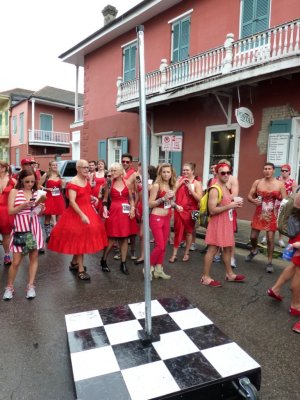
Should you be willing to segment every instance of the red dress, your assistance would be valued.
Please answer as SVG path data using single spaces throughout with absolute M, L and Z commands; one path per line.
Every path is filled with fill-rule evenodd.
M 52 231 L 48 245 L 48 249 L 65 254 L 84 254 L 97 252 L 107 246 L 107 238 L 104 225 L 92 206 L 90 197 L 91 195 L 91 187 L 88 182 L 85 187 L 81 187 L 69 182 L 66 188 L 67 190 L 71 189 L 76 192 L 76 202 L 84 214 L 89 218 L 90 222 L 89 224 L 83 223 L 79 215 L 75 212 L 71 206 L 66 209 Z
M 8 214 L 8 198 L 10 191 L 14 188 L 15 184 L 13 180 L 10 178 L 6 186 L 0 194 L 0 233 L 5 235 L 6 234 L 10 234 L 12 230 L 13 224 L 14 216 Z
M 270 231 L 277 231 L 277 219 L 278 205 L 281 200 L 281 191 L 272 191 L 270 192 L 257 190 L 257 196 L 262 196 L 262 203 L 256 207 L 251 226 L 254 229 L 261 231 L 261 230 Z
M 206 234 L 205 240 L 206 244 L 210 245 L 214 245 L 220 247 L 232 247 L 234 244 L 233 218 L 232 209 L 230 209 L 225 211 L 218 214 L 211 216 L 207 229 Z M 231 196 L 229 190 L 225 189 L 226 190 L 222 190 L 223 196 L 219 206 L 227 205 L 231 203 Z
M 57 180 L 48 179 L 46 183 L 46 188 L 51 189 L 55 188 L 58 190 L 51 191 L 47 191 L 46 193 L 46 197 L 44 214 L 47 215 L 61 215 L 65 209 L 65 202 L 61 191 L 62 187 L 62 181 L 60 180 L 55 181 Z
M 99 199 L 97 209 L 100 216 L 101 218 L 103 214 L 103 206 L 102 199 L 98 198 L 99 197 L 100 189 L 104 186 L 106 182 L 106 178 L 104 177 L 97 178 L 95 174 L 94 179 L 94 185 L 92 188 L 92 195 L 96 197 Z
M 124 180 L 123 179 L 124 187 L 121 191 L 114 188 L 114 182 L 113 182 L 110 190 L 111 204 L 109 210 L 109 217 L 107 218 L 105 223 L 106 225 L 107 236 L 113 238 L 122 238 L 129 237 L 132 233 L 131 234 L 132 221 L 136 219 L 131 220 L 129 216 L 130 205 L 129 204 L 129 191 Z
M 199 202 L 190 194 L 187 186 L 183 183 L 176 192 L 176 204 L 177 204 L 183 207 L 183 211 L 179 212 L 174 208 L 174 230 L 175 234 L 174 241 L 174 247 L 178 248 L 180 243 L 183 239 L 184 232 L 193 233 L 194 228 L 195 224 L 191 217 L 191 211 L 199 209 Z M 181 181 L 187 178 L 181 178 L 180 181 Z M 191 183 L 193 184 L 195 180 Z

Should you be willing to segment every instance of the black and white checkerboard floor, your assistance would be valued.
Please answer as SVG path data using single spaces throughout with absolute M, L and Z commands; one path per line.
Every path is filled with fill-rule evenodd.
M 141 400 L 167 398 L 178 398 L 178 394 L 213 386 L 239 376 L 253 376 L 260 386 L 260 365 L 224 334 L 197 308 L 184 298 L 180 297 L 174 299 L 161 299 L 151 301 L 152 327 L 153 333 L 160 336 L 160 341 L 154 342 L 148 347 L 143 347 L 137 332 L 145 327 L 144 303 L 129 304 L 108 309 L 88 311 L 65 316 L 77 399 L 84 400 Z

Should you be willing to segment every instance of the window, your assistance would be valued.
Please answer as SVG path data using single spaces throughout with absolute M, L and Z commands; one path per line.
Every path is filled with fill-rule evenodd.
M 124 81 L 127 81 L 136 79 L 136 61 L 137 43 L 135 42 L 123 48 L 123 75 Z
M 19 118 L 20 124 L 20 134 L 19 139 L 20 143 L 24 143 L 24 113 L 20 113 L 20 120 Z
M 128 151 L 128 138 L 124 137 L 126 138 L 120 138 L 108 139 L 108 166 L 109 166 L 113 163 L 118 162 L 116 163 L 121 163 L 121 158 L 123 153 L 127 153 Z
M 13 134 L 16 134 L 17 132 L 17 116 L 13 116 L 12 124 L 12 128 Z
M 189 57 L 190 35 L 190 16 L 177 21 L 172 24 L 172 53 L 171 62 L 176 62 L 181 61 Z
M 271 0 L 243 0 L 242 7 L 241 37 L 242 38 L 249 36 L 267 29 L 269 28 L 270 1 Z

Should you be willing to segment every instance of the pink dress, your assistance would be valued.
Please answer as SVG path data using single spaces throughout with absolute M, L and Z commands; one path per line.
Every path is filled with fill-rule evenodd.
M 27 232 L 31 231 L 36 240 L 37 244 L 37 249 L 43 248 L 44 244 L 42 231 L 38 216 L 34 214 L 30 218 L 31 212 L 30 208 L 22 210 L 14 216 L 14 230 L 17 232 Z M 19 190 L 17 193 L 14 204 L 14 206 L 18 206 L 27 201 L 24 194 L 23 190 Z M 11 234 L 10 251 L 15 252 L 22 252 L 23 250 L 22 246 L 17 246 L 13 245 L 13 231 Z M 33 198 L 37 198 L 37 192 L 33 193 Z
M 218 214 L 211 216 L 207 229 L 205 240 L 207 245 L 213 245 L 221 247 L 232 247 L 234 244 L 233 218 L 232 208 L 230 209 Z M 227 205 L 231 203 L 231 197 L 230 193 L 228 189 L 222 189 L 223 195 L 220 205 L 221 206 Z

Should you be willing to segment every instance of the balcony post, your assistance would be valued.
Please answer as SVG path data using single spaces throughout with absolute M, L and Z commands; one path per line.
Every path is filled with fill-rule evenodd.
M 123 82 L 123 80 L 121 76 L 120 75 L 117 79 L 117 85 L 116 83 L 117 89 L 117 93 L 116 106 L 119 106 L 121 104 L 122 96 L 122 90 L 121 85 Z
M 31 138 L 28 139 L 34 140 L 35 134 L 35 99 L 33 98 L 31 99 L 32 107 L 32 113 L 31 130 Z
M 161 74 L 160 89 L 160 93 L 164 93 L 166 91 L 167 83 L 167 78 L 166 69 L 168 66 L 167 61 L 166 59 L 162 59 L 161 62 L 159 70 L 160 70 Z
M 232 33 L 228 33 L 224 44 L 225 52 L 225 56 L 223 62 L 222 74 L 226 74 L 230 72 L 232 68 L 233 62 L 233 48 L 232 44 L 234 41 L 234 34 Z

